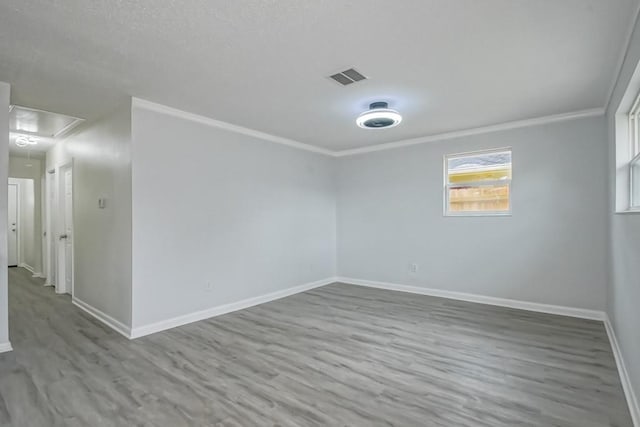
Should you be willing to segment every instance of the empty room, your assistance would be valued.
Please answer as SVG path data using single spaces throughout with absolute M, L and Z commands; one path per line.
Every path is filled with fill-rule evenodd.
M 640 0 L 376 0 L 330 1 L 283 0 L 191 1 L 3 0 L 0 4 L 0 181 L 0 262 L 0 426 L 217 426 L 640 427 Z

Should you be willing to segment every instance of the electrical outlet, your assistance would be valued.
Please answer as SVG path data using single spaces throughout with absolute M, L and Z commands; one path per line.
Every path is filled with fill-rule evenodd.
M 409 266 L 409 273 L 414 274 L 416 274 L 418 271 L 418 264 L 414 263 L 410 263 Z

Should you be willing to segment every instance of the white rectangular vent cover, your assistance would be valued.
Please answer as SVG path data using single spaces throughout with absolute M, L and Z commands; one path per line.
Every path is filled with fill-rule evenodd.
M 356 82 L 367 79 L 366 77 L 359 72 L 353 68 L 351 68 L 344 71 L 329 76 L 331 79 L 344 86 L 349 85 Z

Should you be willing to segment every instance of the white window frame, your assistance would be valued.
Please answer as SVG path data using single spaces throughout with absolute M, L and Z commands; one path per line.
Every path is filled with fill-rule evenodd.
M 636 191 L 635 185 L 640 185 L 640 176 L 635 176 L 634 169 L 640 169 L 640 152 L 629 162 L 630 189 L 629 206 L 630 211 L 640 211 L 640 197 L 638 197 L 638 200 L 634 200 L 634 195 Z
M 512 192 L 513 170 L 513 151 L 511 147 L 503 147 L 499 148 L 449 154 L 444 156 L 443 160 L 444 168 L 443 166 L 444 175 L 443 179 L 444 183 L 443 188 L 444 200 L 443 213 L 445 217 L 477 217 L 512 216 Z M 511 152 L 511 163 L 512 175 L 511 179 L 505 180 L 491 180 L 476 182 L 449 184 L 448 160 L 452 158 L 504 152 Z M 506 211 L 476 211 L 472 212 L 458 211 L 449 211 L 449 189 L 459 187 L 478 187 L 492 186 L 497 184 L 502 185 L 506 183 L 509 188 L 509 209 Z
M 634 200 L 635 186 L 640 184 L 640 177 L 634 176 L 634 166 L 640 165 L 640 92 L 636 97 L 636 98 L 629 112 L 628 117 L 629 130 L 628 135 L 630 155 L 631 159 L 628 164 L 629 172 L 629 211 L 640 211 L 640 200 Z

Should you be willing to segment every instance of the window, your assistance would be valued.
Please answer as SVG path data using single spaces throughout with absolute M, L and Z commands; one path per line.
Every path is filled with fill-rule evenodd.
M 640 210 L 640 153 L 637 153 L 633 160 L 630 163 L 631 190 L 630 209 L 635 210 Z
M 469 153 L 449 155 L 445 156 L 445 196 L 445 215 L 455 216 L 474 215 L 503 215 L 511 213 L 511 197 L 512 157 L 511 148 Z
M 630 210 L 640 210 L 640 94 L 636 99 L 629 113 L 629 139 L 630 160 L 629 164 L 630 186 Z

